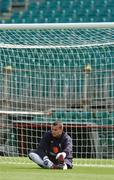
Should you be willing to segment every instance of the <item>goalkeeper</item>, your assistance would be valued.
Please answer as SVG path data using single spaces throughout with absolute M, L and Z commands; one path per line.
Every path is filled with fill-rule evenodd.
M 46 132 L 40 142 L 36 150 L 30 151 L 29 156 L 30 159 L 34 162 L 41 167 L 45 168 L 54 169 L 71 169 L 72 167 L 72 140 L 70 136 L 65 132 L 63 130 L 63 126 L 62 122 L 58 121 L 56 121 L 52 124 L 51 131 Z

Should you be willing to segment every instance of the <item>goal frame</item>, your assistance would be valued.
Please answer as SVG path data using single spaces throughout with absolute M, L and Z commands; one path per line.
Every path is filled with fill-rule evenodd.
M 35 30 L 35 29 L 40 30 L 44 30 L 48 29 L 46 30 L 59 29 L 98 29 L 96 28 L 101 29 L 105 29 L 105 28 L 107 29 L 114 28 L 114 23 L 112 22 L 108 22 L 104 23 L 55 23 L 57 24 L 53 23 L 37 24 L 1 24 L 0 26 L 0 30 Z M 39 115 L 48 114 L 48 112 L 38 111 L 40 112 L 28 112 L 16 111 L 18 112 L 11 111 L 13 112 L 9 111 L 0 111 L 0 114 L 19 114 L 23 113 L 24 114 L 28 114 Z M 20 48 L 20 45 L 16 45 L 16 48 Z M 95 126 L 95 128 L 99 128 L 101 126 Z M 110 126 L 110 128 L 114 129 L 114 127 Z M 37 48 L 34 46 L 32 46 L 32 48 Z M 4 47 L 6 45 L 0 45 Z M 10 48 L 14 46 L 12 44 Z M 105 125 L 103 128 L 107 128 Z M 74 126 L 76 125 L 73 126 L 78 127 L 78 125 Z M 114 43 L 111 42 L 111 44 L 114 44 Z M 19 126 L 17 123 L 16 126 Z M 51 46 L 49 48 L 53 48 Z M 88 127 L 90 126 L 91 129 L 91 125 L 88 126 Z M 47 49 L 48 47 L 46 45 Z M 23 47 L 24 49 L 24 44 Z M 80 44 L 79 47 L 81 46 Z M 49 126 L 50 128 L 50 123 Z M 78 48 L 78 45 L 77 46 Z M 22 153 L 23 155 L 23 152 Z
M 84 29 L 102 28 L 101 29 L 105 28 L 109 29 L 110 28 L 114 28 L 114 22 L 98 22 L 100 23 L 96 22 L 98 23 L 43 23 L 45 24 L 39 23 L 33 23 L 35 24 L 30 23 L 22 24 L 23 23 L 19 24 L 21 23 L 15 24 L 1 24 L 0 26 L 0 30 L 12 30 L 21 29 L 19 30 L 23 29 L 21 30 L 27 29 L 31 30 L 36 29 L 38 30 L 43 29 L 81 29 L 79 28 Z

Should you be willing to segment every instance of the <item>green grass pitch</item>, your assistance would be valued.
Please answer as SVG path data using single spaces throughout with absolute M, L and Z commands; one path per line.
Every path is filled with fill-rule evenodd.
M 72 170 L 56 170 L 42 169 L 36 165 L 32 163 L 30 164 L 23 164 L 19 163 L 15 164 L 9 163 L 0 163 L 0 180 L 38 180 L 114 180 L 114 168 L 92 167 L 79 167 L 75 166 Z

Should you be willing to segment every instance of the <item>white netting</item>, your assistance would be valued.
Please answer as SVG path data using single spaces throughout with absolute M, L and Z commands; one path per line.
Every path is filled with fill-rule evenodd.
M 9 162 L 14 161 L 12 156 L 27 156 L 29 150 L 36 147 L 37 140 L 39 141 L 43 133 L 50 128 L 51 123 L 57 119 L 62 120 L 65 126 L 65 130 L 73 137 L 73 154 L 74 158 L 80 158 L 73 164 L 86 165 L 100 165 L 104 166 L 109 165 L 113 165 L 114 151 L 114 97 L 114 28 L 95 28 L 91 29 L 87 28 L 69 28 L 66 23 L 65 28 L 33 29 L 24 29 L 7 30 L 9 29 L 0 30 L 0 94 L 0 156 L 11 157 Z

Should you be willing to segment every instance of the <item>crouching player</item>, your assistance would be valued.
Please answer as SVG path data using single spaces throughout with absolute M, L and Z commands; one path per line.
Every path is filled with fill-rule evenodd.
M 52 124 L 51 131 L 46 132 L 40 142 L 36 150 L 30 151 L 29 156 L 30 159 L 34 162 L 41 167 L 45 168 L 54 169 L 72 169 L 73 165 L 72 164 L 72 140 L 70 136 L 65 132 L 63 130 L 63 126 L 62 122 L 58 121 L 56 121 Z

